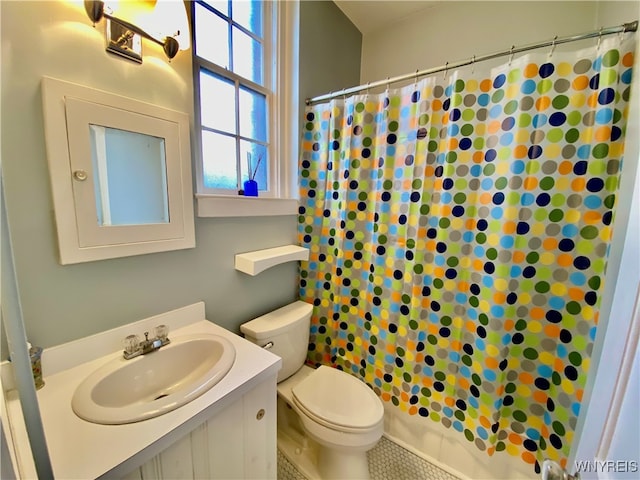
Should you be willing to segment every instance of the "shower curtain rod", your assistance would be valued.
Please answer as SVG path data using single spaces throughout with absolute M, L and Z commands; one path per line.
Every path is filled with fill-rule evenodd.
M 638 28 L 638 20 L 632 22 L 610 27 L 604 28 L 581 34 L 559 38 L 557 36 L 552 40 L 517 47 L 514 45 L 510 49 L 480 56 L 474 56 L 468 60 L 445 64 L 445 65 L 398 76 L 374 82 L 370 82 L 366 84 L 348 88 L 311 98 L 305 100 L 306 105 L 310 105 L 334 98 L 342 96 L 348 95 L 380 86 L 387 85 L 432 74 L 473 64 L 479 62 L 493 59 L 508 55 L 512 55 L 530 50 L 551 46 L 552 50 L 557 45 L 592 38 L 619 33 L 632 32 L 636 32 Z

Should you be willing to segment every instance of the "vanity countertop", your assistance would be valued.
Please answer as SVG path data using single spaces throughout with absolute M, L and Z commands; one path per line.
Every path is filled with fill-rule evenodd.
M 72 411 L 71 400 L 78 385 L 92 372 L 108 361 L 122 355 L 121 350 L 66 368 L 60 369 L 71 362 L 68 351 L 73 350 L 86 352 L 87 342 L 84 348 L 78 345 L 82 340 L 73 342 L 62 361 L 49 355 L 55 373 L 47 375 L 47 357 L 43 354 L 44 387 L 37 391 L 38 400 L 48 448 L 55 477 L 63 479 L 80 478 L 95 478 L 111 473 L 113 469 L 137 456 L 133 463 L 140 464 L 185 435 L 215 413 L 236 400 L 254 387 L 270 377 L 274 378 L 281 365 L 280 358 L 213 323 L 204 319 L 204 304 L 200 303 L 185 308 L 192 319 L 201 319 L 185 325 L 175 324 L 165 313 L 161 320 L 171 328 L 170 337 L 201 333 L 207 333 L 221 336 L 231 341 L 236 350 L 235 362 L 227 375 L 209 390 L 199 397 L 177 409 L 157 417 L 134 423 L 119 425 L 101 425 L 82 420 Z M 109 332 L 114 339 L 125 330 L 129 333 L 138 333 L 141 325 L 132 324 Z M 99 334 L 88 341 L 99 342 Z M 146 328 L 154 321 L 141 326 Z

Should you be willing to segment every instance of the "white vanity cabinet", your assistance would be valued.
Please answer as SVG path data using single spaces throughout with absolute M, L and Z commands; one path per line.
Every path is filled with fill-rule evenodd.
M 272 377 L 251 390 L 219 411 L 212 417 L 139 467 L 123 477 L 127 480 L 168 479 L 275 479 L 277 467 L 276 456 L 276 377 Z M 120 477 L 119 472 L 127 469 L 127 465 L 136 461 L 136 457 L 103 476 L 107 478 Z
M 54 477 L 62 479 L 81 478 L 174 479 L 275 479 L 277 467 L 276 422 L 277 374 L 281 366 L 281 358 L 205 319 L 203 302 L 194 304 L 63 345 L 45 350 L 42 357 L 45 386 L 36 392 Z M 96 424 L 82 419 L 72 411 L 72 396 L 82 381 L 107 362 L 122 356 L 120 344 L 128 334 L 150 331 L 157 325 L 168 325 L 173 340 L 200 335 L 216 335 L 226 338 L 235 348 L 235 361 L 228 373 L 215 385 L 198 397 L 176 409 L 146 420 L 117 425 Z M 21 412 L 17 395 L 8 395 L 16 390 L 10 390 L 5 396 L 8 410 L 19 419 Z M 3 362 L 3 368 L 10 368 L 9 362 Z M 26 431 L 20 436 L 26 444 Z

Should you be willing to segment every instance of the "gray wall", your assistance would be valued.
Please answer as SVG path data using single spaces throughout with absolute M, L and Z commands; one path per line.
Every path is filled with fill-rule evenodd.
M 362 34 L 332 1 L 302 0 L 300 4 L 300 60 L 299 71 L 301 107 L 301 114 L 304 109 L 304 99 L 320 95 L 359 84 L 362 42 Z
M 233 331 L 244 321 L 295 300 L 298 294 L 298 266 L 294 263 L 279 265 L 252 278 L 233 269 L 235 253 L 297 242 L 297 216 L 241 218 L 196 218 L 196 248 L 65 266 L 59 265 L 43 130 L 40 84 L 43 75 L 86 85 L 193 114 L 190 52 L 182 52 L 168 65 L 159 48 L 145 41 L 142 66 L 105 54 L 100 24 L 94 31 L 81 7 L 65 2 L 37 2 L 0 2 L 2 45 L 2 166 L 5 183 L 9 221 L 24 320 L 27 335 L 33 344 L 48 347 L 76 339 L 199 301 L 205 301 L 207 318 Z M 300 93 L 304 97 L 358 82 L 360 61 L 360 34 L 332 2 L 303 2 L 301 6 L 301 64 Z M 3 355 L 6 359 L 6 343 L 3 338 Z

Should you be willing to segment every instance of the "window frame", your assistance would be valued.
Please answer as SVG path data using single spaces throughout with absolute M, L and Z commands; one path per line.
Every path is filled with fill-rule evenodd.
M 250 216 L 296 214 L 298 205 L 297 198 L 298 102 L 298 42 L 299 6 L 297 0 L 284 2 L 265 1 L 263 15 L 263 69 L 264 87 L 214 63 L 196 55 L 195 8 L 197 3 L 214 15 L 219 15 L 204 3 L 193 1 L 190 9 L 192 33 L 193 64 L 195 161 L 197 210 L 198 216 Z M 266 96 L 267 113 L 268 166 L 269 191 L 260 191 L 259 197 L 245 197 L 230 189 L 213 189 L 204 187 L 204 169 L 202 147 L 202 132 L 200 104 L 200 71 L 208 71 L 233 83 L 236 93 L 244 86 Z M 236 132 L 233 136 L 238 147 L 243 138 L 240 134 L 239 115 L 236 115 Z M 231 19 L 232 24 L 246 33 L 246 29 Z M 236 113 L 239 113 L 239 98 L 236 94 Z M 241 155 L 239 149 L 235 155 Z

